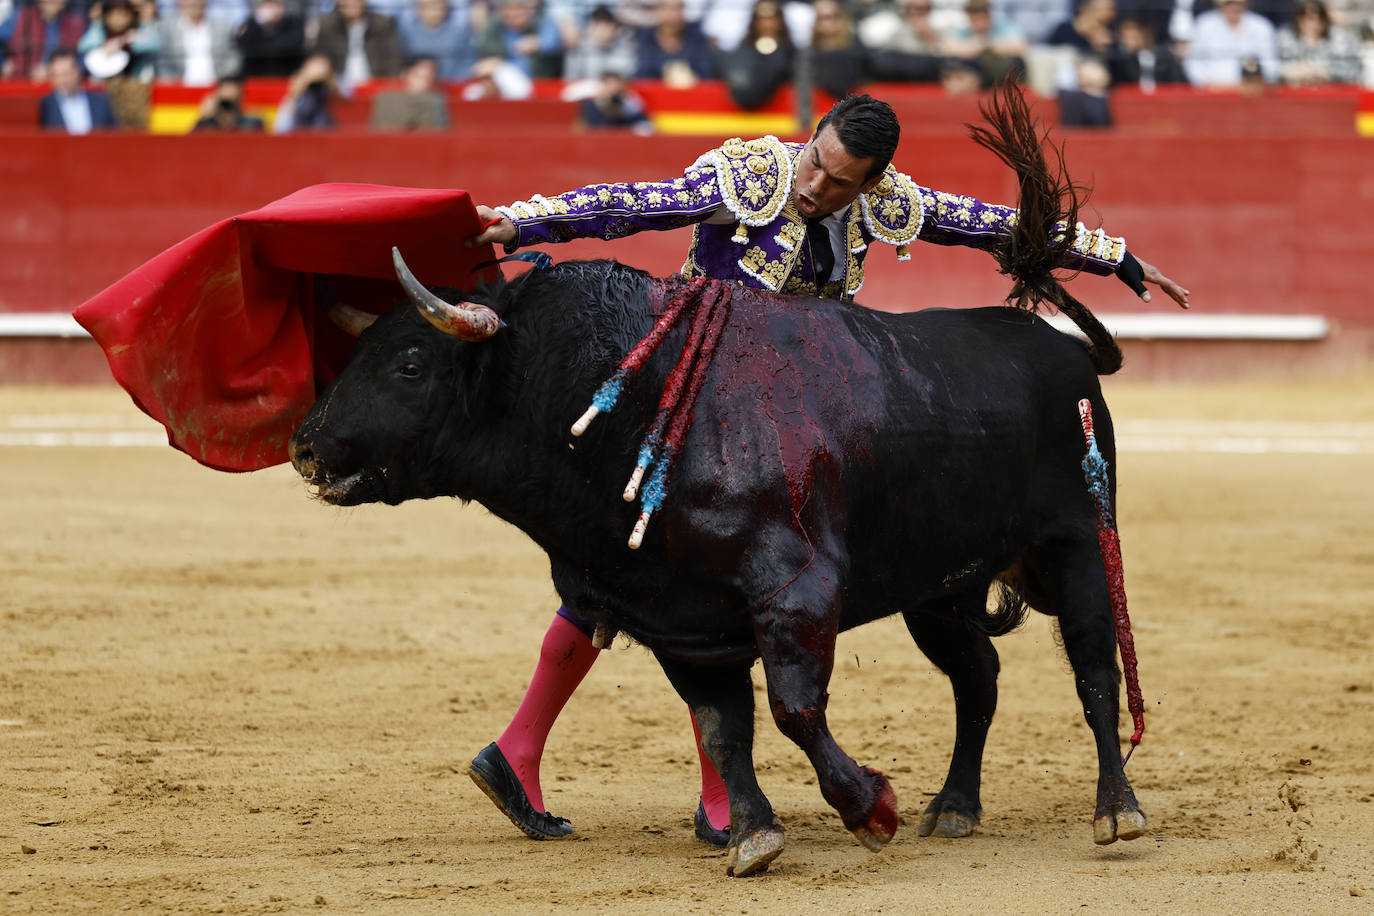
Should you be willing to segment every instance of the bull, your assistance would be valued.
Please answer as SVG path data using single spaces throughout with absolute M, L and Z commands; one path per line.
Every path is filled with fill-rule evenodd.
M 567 432 L 600 384 L 647 333 L 681 283 L 609 261 L 567 262 L 468 294 L 424 288 L 397 260 L 410 301 L 387 312 L 362 331 L 349 366 L 323 393 L 290 442 L 291 461 L 324 501 L 341 506 L 447 496 L 477 502 L 526 533 L 546 552 L 558 596 L 580 616 L 647 646 L 700 723 L 703 747 L 728 786 L 732 829 L 726 873 L 741 877 L 764 869 L 783 849 L 783 828 L 754 777 L 752 663 L 761 659 L 773 722 L 809 756 L 823 796 L 863 845 L 879 850 L 897 832 L 898 802 L 888 779 L 844 753 L 826 725 L 827 693 L 838 632 L 899 613 L 918 647 L 950 678 L 958 727 L 946 780 L 921 817 L 920 835 L 965 836 L 979 823 L 982 755 L 997 701 L 998 656 L 991 639 L 1019 625 L 1028 606 L 1056 618 L 1099 760 L 1093 835 L 1098 844 L 1141 836 L 1145 823 L 1118 750 L 1118 670 L 1110 600 L 1091 501 L 1080 470 L 1083 446 L 1077 402 L 1089 400 L 1115 494 L 1114 434 L 1097 376 L 1120 365 L 1115 343 L 1083 307 L 1066 309 L 1090 339 L 1087 346 L 1022 308 L 1002 307 L 885 314 L 844 303 L 735 288 L 728 322 L 722 330 L 662 507 L 636 552 L 625 543 L 638 511 L 618 498 L 686 332 L 676 328 L 612 411 L 576 440 Z M 1037 285 L 1023 246 L 1019 274 L 1023 290 Z M 1032 217 L 1023 180 L 1022 219 Z

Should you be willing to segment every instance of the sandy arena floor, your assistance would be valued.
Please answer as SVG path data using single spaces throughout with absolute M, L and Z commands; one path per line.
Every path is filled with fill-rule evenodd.
M 463 774 L 468 759 L 499 733 L 522 693 L 555 601 L 542 555 L 516 530 L 452 501 L 340 511 L 312 501 L 288 468 L 240 476 L 211 472 L 167 447 L 108 447 L 147 439 L 148 424 L 119 391 L 0 389 L 0 911 L 287 912 L 847 913 L 852 912 L 1374 912 L 1374 895 L 1374 378 L 1292 385 L 1108 386 L 1122 438 L 1120 523 L 1149 728 L 1128 769 L 1151 824 L 1146 838 L 1099 849 L 1090 842 L 1095 770 L 1091 741 L 1049 620 L 1039 616 L 1000 642 L 1003 697 L 986 757 L 983 826 L 970 840 L 918 839 L 914 824 L 943 777 L 954 734 L 950 689 L 893 619 L 842 636 L 831 700 L 832 725 L 845 750 L 893 778 L 905 825 L 881 855 L 860 848 L 820 796 L 805 757 L 760 719 L 760 778 L 787 828 L 787 851 L 762 877 L 726 879 L 723 856 L 692 838 L 696 765 L 686 713 L 645 650 L 618 645 L 600 661 L 554 731 L 544 765 L 545 798 L 578 829 L 570 840 L 539 843 L 520 836 Z

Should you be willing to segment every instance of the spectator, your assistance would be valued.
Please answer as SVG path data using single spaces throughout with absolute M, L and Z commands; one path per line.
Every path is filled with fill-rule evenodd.
M 994 20 L 1010 23 L 1031 45 L 1046 44 L 1050 32 L 1060 23 L 1071 18 L 1071 0 L 994 0 L 993 8 Z M 1159 0 L 1171 7 L 1173 0 Z
M 206 0 L 177 0 L 178 15 L 161 19 L 159 26 L 160 42 L 157 71 L 160 78 L 174 80 L 188 86 L 211 86 L 224 77 L 238 74 L 241 60 L 233 38 L 234 28 L 224 20 L 208 17 Z
M 658 0 L 655 9 L 655 25 L 638 30 L 636 37 L 637 77 L 644 79 L 660 79 L 673 88 L 687 88 L 699 80 L 714 78 L 716 69 L 712 48 L 698 25 L 686 19 L 683 0 Z
M 1248 10 L 1246 0 L 1221 0 L 1217 8 L 1197 16 L 1185 67 L 1193 85 L 1210 88 L 1234 88 L 1241 84 L 1241 64 L 1247 57 L 1256 61 L 1264 81 L 1275 82 L 1279 76 L 1276 33 L 1273 25 L 1266 18 Z
M 247 115 L 242 109 L 243 93 L 243 83 L 238 77 L 227 77 L 220 80 L 214 90 L 206 96 L 202 103 L 200 111 L 201 116 L 194 126 L 191 132 L 220 131 L 238 131 L 261 132 L 265 129 L 264 122 L 258 117 Z
M 235 30 L 248 19 L 252 11 L 252 0 L 207 0 L 206 17 L 218 21 L 229 27 L 231 31 Z M 162 20 L 174 20 L 180 13 L 179 0 L 152 0 L 158 5 L 158 18 Z M 311 3 L 313 8 L 314 0 L 291 0 L 296 3 Z
M 337 0 L 335 9 L 320 18 L 312 53 L 327 56 L 331 66 L 331 78 L 337 76 L 347 87 L 362 84 L 376 77 L 392 77 L 400 75 L 404 61 L 404 53 L 396 23 L 392 17 L 369 10 L 365 0 Z
M 552 17 L 540 14 L 537 0 L 498 0 L 495 17 L 489 22 L 479 48 L 480 56 L 501 59 L 517 67 L 528 76 L 536 79 L 562 76 L 562 33 Z
M 566 57 L 564 75 L 567 80 L 594 80 L 601 92 L 601 78 L 608 72 L 623 75 L 635 72 L 635 52 L 632 35 L 620 22 L 610 8 L 599 4 L 590 14 L 588 24 L 580 42 Z
M 1356 40 L 1347 30 L 1333 24 L 1325 4 L 1319 0 L 1302 0 L 1295 9 L 1293 21 L 1278 32 L 1278 44 L 1281 77 L 1285 83 L 1296 85 L 1310 85 L 1336 82 L 1345 83 L 1358 81 L 1362 69 Z
M 615 128 L 627 128 L 638 134 L 648 134 L 653 132 L 653 125 L 645 109 L 643 101 L 629 89 L 625 74 L 608 70 L 602 74 L 600 91 L 593 97 L 582 99 L 579 108 L 579 120 L 583 126 L 596 129 Z
M 729 53 L 747 42 L 745 36 L 752 18 L 755 0 L 698 0 L 686 4 L 686 18 L 697 23 L 707 39 L 717 51 Z M 782 18 L 787 27 L 794 47 L 801 48 L 808 45 L 814 22 L 814 9 L 811 0 L 776 0 L 780 4 Z
M 1075 15 L 1052 30 L 1047 39 L 1049 46 L 1070 47 L 1082 54 L 1091 55 L 1107 55 L 1115 41 L 1112 28 L 1116 13 L 1115 0 L 1083 0 Z
M 867 50 L 858 42 L 853 20 L 839 0 L 816 0 L 814 7 L 814 18 L 811 42 L 811 73 L 813 81 L 833 97 L 842 98 L 867 80 Z
M 720 72 L 732 100 L 742 109 L 757 109 L 770 101 L 779 88 L 792 78 L 795 52 L 778 0 L 756 0 L 744 38 L 738 47 L 721 57 Z
M 1166 44 L 1171 34 L 1170 28 L 1173 17 L 1186 5 L 1189 11 L 1186 15 L 1191 16 L 1195 13 L 1193 0 L 1116 0 L 1116 22 L 1118 33 L 1123 22 L 1129 20 L 1148 25 L 1157 43 Z
M 150 84 L 159 46 L 158 32 L 154 26 L 142 27 L 130 0 L 103 0 L 98 15 L 76 48 L 89 75 L 103 81 L 103 87 L 119 126 L 140 131 L 146 128 L 150 111 Z
M 367 11 L 387 16 L 398 24 L 413 8 L 413 0 L 367 0 Z M 333 11 L 336 7 L 336 0 L 288 0 L 298 6 L 300 10 L 308 19 L 312 16 L 317 19 Z
M 109 81 L 119 78 L 127 78 L 146 82 L 150 80 L 161 42 L 155 24 L 144 26 L 130 0 L 104 0 L 99 6 L 99 14 L 86 31 L 77 46 L 86 70 L 92 78 Z M 118 112 L 119 102 L 116 97 L 111 100 Z
M 933 0 L 898 0 L 895 8 L 881 8 L 860 21 L 858 28 L 859 40 L 871 50 L 870 67 L 874 79 L 913 82 L 943 82 L 941 59 L 944 37 L 936 28 L 931 18 Z M 960 72 L 951 72 L 952 79 L 960 76 Z
M 75 53 L 65 50 L 60 50 L 52 54 L 47 64 L 47 76 L 53 86 L 52 91 L 40 99 L 39 114 L 39 126 L 44 129 L 61 130 L 74 135 L 85 135 L 93 130 L 112 129 L 117 126 L 110 103 L 103 93 L 83 90 L 81 86 L 81 72 Z
M 516 65 L 500 58 L 490 57 L 481 59 L 474 65 L 471 82 L 464 86 L 461 95 L 464 100 L 502 99 L 517 100 L 529 98 L 533 93 L 533 80 Z
M 1061 90 L 1058 97 L 1061 125 L 1067 127 L 1107 128 L 1113 125 L 1109 102 L 1110 73 L 1107 66 L 1101 59 L 1089 56 L 1079 58 L 1076 64 L 1076 89 Z
M 289 78 L 286 95 L 278 107 L 274 124 L 274 133 L 287 133 L 295 131 L 329 129 L 337 126 L 329 105 L 337 91 L 335 72 L 329 57 L 325 54 L 317 53 L 307 56 L 300 69 Z
M 1006 78 L 1009 73 L 1016 72 L 1018 79 L 1024 80 L 1025 70 L 1024 55 L 1029 45 L 1009 21 L 995 19 L 989 0 L 969 0 L 966 6 L 967 24 L 952 31 L 945 45 L 945 54 L 970 60 L 977 64 L 982 74 L 983 88 L 989 88 Z
M 405 53 L 412 59 L 423 57 L 433 58 L 437 67 L 437 80 L 444 82 L 455 82 L 466 78 L 470 72 L 476 56 L 472 24 L 467 7 L 455 9 L 445 0 L 415 0 L 413 12 L 399 20 L 401 42 Z
M 1295 5 L 1294 0 L 1250 0 L 1247 7 L 1250 11 L 1267 19 L 1276 30 L 1291 22 Z M 1191 0 L 1190 6 L 1195 17 L 1217 8 L 1221 5 L 1219 0 Z M 1182 4 L 1190 0 L 1180 0 Z
M 447 96 L 436 88 L 439 67 L 432 58 L 420 57 L 410 62 L 404 73 L 404 88 L 397 91 L 380 92 L 373 98 L 370 123 L 373 130 L 386 131 L 440 130 L 448 127 L 450 123 Z
M 1126 18 L 1119 23 L 1118 40 L 1107 60 L 1113 86 L 1136 85 L 1147 92 L 1152 92 L 1157 84 L 1187 83 L 1188 79 L 1181 62 L 1168 45 L 1159 43 L 1152 25 L 1146 19 Z
M 7 78 L 29 79 L 35 82 L 48 81 L 47 66 L 50 57 L 58 50 L 74 50 L 88 27 L 82 14 L 67 6 L 67 0 L 36 0 L 32 4 L 21 7 L 15 15 L 12 34 L 9 43 L 9 54 L 0 71 Z
M 11 0 L 0 0 L 0 76 L 4 73 L 8 52 L 9 43 L 12 38 L 17 17 L 16 4 Z
M 265 77 L 287 77 L 300 68 L 303 61 L 305 44 L 305 23 L 301 16 L 287 11 L 284 0 L 257 0 L 253 14 L 237 30 L 235 42 L 242 60 L 242 76 L 246 78 Z
M 940 65 L 940 83 L 948 96 L 966 96 L 975 95 L 982 89 L 982 71 L 974 61 L 956 57 L 944 58 Z

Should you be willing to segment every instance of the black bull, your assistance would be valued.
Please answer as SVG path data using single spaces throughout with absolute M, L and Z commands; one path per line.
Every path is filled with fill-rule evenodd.
M 577 440 L 567 431 L 627 351 L 649 331 L 673 283 L 612 262 L 569 262 L 516 279 L 491 302 L 504 327 L 486 342 L 468 342 L 440 333 L 413 308 L 394 308 L 363 333 L 348 368 L 323 394 L 290 443 L 294 464 L 328 502 L 344 505 L 445 496 L 477 501 L 527 533 L 548 553 L 555 589 L 573 611 L 648 646 L 701 725 L 703 746 L 727 783 L 733 829 L 727 870 L 744 875 L 765 867 L 782 849 L 782 829 L 754 777 L 752 661 L 761 658 L 774 722 L 810 757 L 823 795 L 861 841 L 875 850 L 892 837 L 899 821 L 895 795 L 882 773 L 859 765 L 836 744 L 826 724 L 827 690 L 838 632 L 900 612 L 921 650 L 952 680 L 958 731 L 946 782 L 923 814 L 921 835 L 967 836 L 980 818 L 981 757 L 997 698 L 998 657 L 990 639 L 1020 622 L 1026 604 L 1057 618 L 1099 761 L 1094 833 L 1098 843 L 1140 836 L 1145 825 L 1118 750 L 1118 676 L 1110 600 L 1081 462 L 1084 447 L 1076 404 L 1088 398 L 1115 486 L 1113 431 L 1087 347 L 1022 310 L 1004 308 L 885 314 L 848 304 L 738 289 L 663 506 L 637 553 L 625 545 L 638 511 L 619 497 L 685 333 L 680 325 L 608 414 Z M 1005 585 L 1001 610 L 985 609 L 990 586 Z

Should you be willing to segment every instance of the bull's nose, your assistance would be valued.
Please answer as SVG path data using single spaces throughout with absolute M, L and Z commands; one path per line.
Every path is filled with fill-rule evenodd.
M 293 466 L 301 476 L 308 480 L 313 479 L 318 467 L 318 460 L 313 447 L 308 443 L 293 437 L 288 444 L 288 455 Z

